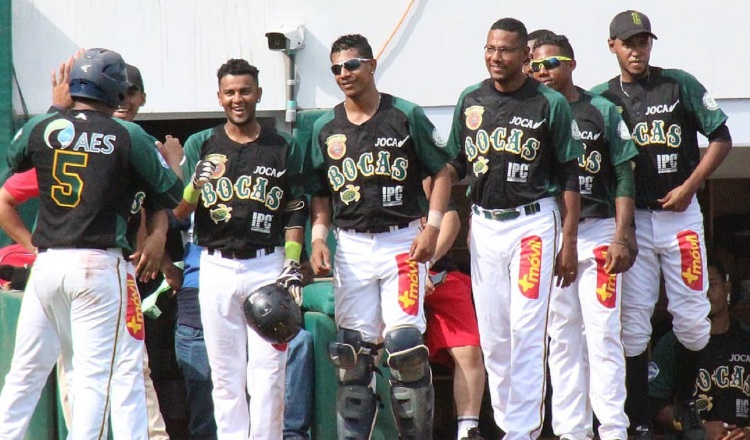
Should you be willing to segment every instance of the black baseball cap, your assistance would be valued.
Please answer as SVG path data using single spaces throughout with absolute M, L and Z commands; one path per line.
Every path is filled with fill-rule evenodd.
M 651 32 L 651 24 L 649 18 L 643 13 L 633 10 L 627 10 L 616 15 L 611 22 L 610 27 L 610 38 L 624 40 L 641 33 L 646 33 L 655 39 L 658 38 Z
M 128 84 L 129 88 L 138 88 L 141 92 L 145 92 L 145 91 L 141 74 L 138 68 L 130 64 L 126 64 L 126 68 Z

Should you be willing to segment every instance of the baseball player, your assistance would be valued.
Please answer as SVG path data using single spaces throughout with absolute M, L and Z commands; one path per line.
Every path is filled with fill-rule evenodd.
M 582 440 L 593 437 L 591 407 L 600 423 L 598 434 L 602 440 L 626 439 L 629 422 L 624 412 L 625 392 L 625 359 L 621 338 L 621 273 L 629 268 L 634 255 L 630 255 L 629 242 L 634 236 L 632 229 L 635 189 L 631 161 L 638 153 L 623 119 L 612 103 L 575 86 L 572 75 L 576 63 L 573 49 L 565 35 L 550 35 L 536 41 L 530 66 L 535 79 L 563 94 L 570 104 L 585 152 L 578 162 L 581 209 L 577 243 L 578 277 L 568 288 L 554 288 L 552 294 L 548 328 L 550 336 L 549 367 L 551 373 L 553 429 L 563 439 Z
M 153 252 L 135 252 L 128 263 L 128 310 L 122 346 L 117 363 L 115 387 L 112 392 L 112 404 L 115 410 L 112 422 L 114 438 L 136 439 L 144 422 L 148 422 L 148 438 L 152 440 L 169 439 L 151 378 L 143 338 L 143 320 L 140 311 L 140 297 L 137 293 L 135 278 L 137 270 L 132 261 L 136 262 L 142 274 L 149 272 L 148 267 L 159 268 L 159 257 L 154 258 Z M 34 350 L 35 355 L 43 355 L 44 358 L 29 357 L 26 366 L 39 375 L 39 380 L 27 380 L 27 390 L 4 402 L 13 407 L 13 413 L 6 418 L 0 417 L 0 432 L 6 432 L 9 437 L 20 436 L 32 414 L 47 375 L 54 364 L 49 363 L 50 356 L 59 352 L 54 337 L 38 337 L 24 330 L 24 338 L 15 343 L 29 342 L 39 346 L 39 339 L 52 345 Z M 36 252 L 31 242 L 31 233 L 21 220 L 15 207 L 29 199 L 39 197 L 39 190 L 36 169 L 16 174 L 8 179 L 0 190 L 0 224 L 9 236 L 29 249 Z M 129 85 L 127 95 L 114 114 L 116 118 L 132 121 L 145 101 L 140 73 L 136 67 L 126 64 Z M 59 78 L 53 71 L 53 106 L 51 112 L 63 111 L 73 105 L 68 85 L 71 70 L 75 57 L 71 58 L 60 67 Z M 146 217 L 152 231 L 146 238 L 146 249 L 152 243 L 164 243 L 157 237 L 167 221 L 165 211 L 151 209 Z M 59 392 L 66 425 L 70 426 L 70 404 L 67 391 L 65 371 L 61 361 L 57 368 Z M 140 219 L 139 210 L 145 192 L 139 192 L 131 209 L 131 219 Z M 129 243 L 136 249 L 135 229 L 129 226 L 134 222 L 130 221 L 127 235 Z M 17 428 L 13 436 L 3 427 L 11 419 Z M 173 170 L 179 170 L 179 159 L 170 158 L 168 162 Z M 35 321 L 35 317 L 21 315 L 18 322 Z M 146 394 L 146 413 L 142 413 L 144 385 Z M 165 145 L 170 145 L 176 140 L 168 139 Z M 54 332 L 49 323 L 46 332 Z M 18 351 L 31 351 L 19 346 Z M 152 139 L 162 147 L 166 146 Z
M 314 125 L 311 158 L 319 179 L 312 183 L 312 241 L 311 264 L 317 274 L 331 269 L 329 250 L 325 243 L 331 223 L 336 227 L 337 247 L 334 269 L 336 340 L 330 347 L 333 362 L 339 369 L 339 389 L 337 402 L 338 438 L 369 439 L 377 410 L 373 372 L 375 358 L 383 336 L 391 370 L 391 400 L 398 430 L 402 439 L 423 440 L 432 438 L 433 389 L 427 349 L 424 344 L 425 321 L 423 308 L 425 268 L 423 264 L 433 256 L 443 214 L 450 196 L 450 178 L 446 164 L 456 153 L 438 139 L 436 130 L 419 106 L 399 98 L 379 92 L 373 79 L 377 64 L 367 39 L 357 34 L 340 36 L 332 45 L 330 56 L 332 73 L 345 96 L 344 102 L 317 120 Z M 420 231 L 420 219 L 429 210 L 421 179 L 433 176 L 433 189 L 426 226 Z
M 710 302 L 711 337 L 707 346 L 701 351 L 697 377 L 692 381 L 694 397 L 698 403 L 699 416 L 705 426 L 706 438 L 737 439 L 750 438 L 750 416 L 749 412 L 750 392 L 746 373 L 750 368 L 750 334 L 741 323 L 731 318 L 729 302 L 731 283 L 719 262 L 709 259 L 707 272 L 709 284 L 707 295 Z M 650 365 L 649 393 L 653 409 L 656 413 L 655 421 L 670 431 L 682 427 L 674 421 L 680 420 L 675 413 L 676 408 L 672 404 L 676 383 L 675 347 L 677 343 L 674 333 L 670 331 L 658 341 Z
M 214 407 L 218 439 L 282 439 L 286 345 L 271 345 L 250 328 L 245 320 L 242 305 L 248 295 L 262 286 L 276 281 L 289 290 L 297 302 L 301 302 L 302 277 L 299 264 L 304 225 L 307 219 L 300 174 L 303 161 L 295 142 L 287 135 L 276 131 L 272 124 L 261 124 L 255 117 L 256 106 L 262 95 L 258 80 L 258 69 L 242 59 L 230 59 L 218 69 L 218 99 L 227 117 L 226 123 L 193 135 L 185 143 L 185 170 L 197 169 L 186 189 L 181 206 L 198 202 L 194 220 L 196 243 L 204 248 L 200 258 L 199 303 L 213 386 Z M 251 396 L 249 409 L 245 392 Z
M 627 358 L 628 392 L 626 407 L 631 424 L 642 437 L 652 437 L 647 407 L 647 348 L 652 330 L 650 320 L 659 295 L 660 273 L 663 277 L 678 346 L 678 383 L 686 384 L 674 395 L 678 405 L 685 407 L 682 415 L 694 411 L 690 386 L 695 375 L 697 352 L 709 342 L 710 325 L 707 316 L 705 248 L 703 218 L 695 193 L 726 157 L 732 145 L 726 116 L 703 86 L 691 75 L 681 70 L 653 67 L 649 62 L 654 36 L 648 16 L 629 9 L 616 15 L 610 25 L 609 48 L 618 60 L 621 74 L 591 90 L 613 101 L 620 109 L 640 154 L 635 159 L 636 201 L 635 222 L 639 256 L 634 266 L 623 275 L 622 304 L 623 342 Z M 705 155 L 700 159 L 697 135 L 698 131 L 708 138 L 709 145 Z M 696 438 L 704 438 L 700 426 L 685 428 L 685 433 L 696 432 Z
M 126 268 L 122 253 L 131 251 L 122 231 L 137 188 L 144 185 L 155 202 L 168 207 L 175 206 L 179 198 L 181 184 L 175 175 L 163 166 L 147 135 L 136 125 L 112 119 L 113 113 L 125 95 L 128 86 L 124 63 L 118 53 L 104 49 L 90 49 L 74 61 L 70 79 L 70 94 L 74 100 L 73 110 L 39 116 L 28 122 L 15 138 L 8 155 L 10 171 L 22 171 L 33 167 L 37 169 L 41 202 L 38 223 L 31 242 L 40 252 L 24 296 L 29 307 L 43 308 L 42 316 L 36 311 L 26 315 L 38 317 L 30 327 L 32 335 L 49 336 L 44 328 L 52 322 L 53 336 L 62 352 L 69 385 L 75 380 L 75 387 L 70 386 L 73 417 L 70 432 L 72 438 L 101 438 L 105 434 L 110 394 L 122 378 L 113 374 L 121 350 L 127 300 Z M 17 375 L 13 374 L 8 396 L 25 390 L 20 370 Z M 20 352 L 17 345 L 15 354 L 21 369 L 30 354 Z
M 564 288 L 577 278 L 576 236 L 580 203 L 578 173 L 578 160 L 583 154 L 582 145 L 571 137 L 573 122 L 570 107 L 563 96 L 524 74 L 522 68 L 528 56 L 527 33 L 524 23 L 512 18 L 504 18 L 495 22 L 489 30 L 484 51 L 490 78 L 469 87 L 462 92 L 455 109 L 449 145 L 461 148 L 458 158 L 452 162 L 460 179 L 470 172 L 473 179 L 469 189 L 472 206 L 470 242 L 472 285 L 482 348 L 496 424 L 505 432 L 507 440 L 537 438 L 542 428 L 546 385 L 547 313 L 554 274 Z M 552 185 L 562 186 L 563 227 L 560 253 L 556 244 L 560 230 L 560 211 L 552 192 Z

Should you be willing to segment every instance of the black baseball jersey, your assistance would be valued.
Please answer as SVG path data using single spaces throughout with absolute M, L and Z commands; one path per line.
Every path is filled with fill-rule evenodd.
M 702 420 L 719 420 L 746 427 L 750 419 L 749 409 L 750 401 L 750 335 L 738 321 L 733 321 L 728 332 L 723 334 L 712 334 L 708 344 L 701 352 L 695 390 L 694 394 Z M 675 354 L 676 338 L 671 331 L 661 338 L 656 347 L 649 369 L 649 396 L 671 402 L 674 394 L 676 377 Z
M 136 191 L 143 187 L 156 206 L 163 208 L 174 208 L 182 197 L 182 184 L 177 177 L 163 162 L 153 144 L 152 138 L 136 124 L 116 119 L 97 111 L 70 110 L 57 113 L 37 116 L 28 122 L 17 134 L 9 150 L 8 161 L 11 170 L 17 172 L 36 167 L 40 194 L 40 204 L 37 225 L 32 237 L 32 243 L 39 248 L 121 248 L 127 251 L 132 250 L 125 237 L 127 223 Z
M 290 217 L 287 213 L 287 204 L 302 197 L 304 190 L 301 184 L 301 169 L 303 161 L 295 141 L 288 134 L 277 131 L 272 124 L 262 123 L 260 135 L 255 141 L 244 144 L 235 142 L 227 135 L 223 124 L 190 136 L 184 145 L 186 160 L 183 170 L 186 176 L 192 176 L 196 163 L 200 160 L 208 160 L 217 165 L 217 170 L 201 191 L 201 197 L 194 216 L 195 242 L 201 246 L 226 252 L 239 252 L 271 246 L 278 246 L 284 243 L 284 229 L 288 226 L 304 226 L 304 221 L 299 224 L 289 224 Z
M 318 119 L 314 125 L 311 153 L 312 165 L 320 177 L 313 181 L 309 189 L 312 194 L 332 196 L 333 224 L 344 229 L 365 230 L 407 223 L 426 215 L 428 207 L 421 180 L 437 173 L 455 156 L 456 150 L 448 148 L 420 107 L 403 99 L 382 93 L 379 107 L 371 119 L 359 125 L 349 122 L 343 102 Z
M 716 102 L 696 78 L 684 71 L 675 69 L 665 69 L 651 66 L 647 76 L 633 83 L 622 83 L 619 76 L 592 89 L 593 93 L 600 94 L 616 104 L 621 112 L 640 154 L 635 160 L 636 208 L 660 210 L 662 205 L 656 201 L 664 197 L 668 192 L 680 185 L 690 176 L 700 160 L 697 132 L 707 136 L 728 120 Z
M 601 97 L 578 88 L 579 100 L 570 103 L 574 119 L 579 132 L 576 137 L 580 137 L 584 150 L 584 155 L 579 158 L 581 206 L 580 218 L 597 217 L 612 217 L 615 213 L 615 196 L 616 184 L 615 167 L 638 156 L 638 152 L 632 140 L 628 129 L 614 104 Z
M 496 90 L 492 80 L 488 79 L 469 87 L 462 92 L 455 108 L 452 128 L 448 144 L 460 150 L 458 157 L 452 163 L 462 178 L 470 170 L 473 177 L 470 187 L 470 199 L 472 203 L 487 209 L 505 209 L 528 204 L 551 195 L 562 176 L 556 175 L 556 171 L 561 169 L 560 164 L 576 160 L 583 155 L 583 148 L 580 142 L 571 136 L 579 131 L 573 129 L 573 121 L 570 106 L 562 95 L 529 77 L 520 89 L 507 93 Z

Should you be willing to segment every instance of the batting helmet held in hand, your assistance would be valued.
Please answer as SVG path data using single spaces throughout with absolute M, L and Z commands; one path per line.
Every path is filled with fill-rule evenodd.
M 276 283 L 272 283 L 264 286 L 255 291 L 244 301 L 243 308 L 247 323 L 266 341 L 273 344 L 287 343 L 302 329 L 302 316 L 300 308 L 293 300 L 288 291 Z
M 117 108 L 126 96 L 128 85 L 128 81 L 125 62 L 119 53 L 108 49 L 96 48 L 87 50 L 75 60 L 70 74 L 69 87 L 71 97 L 77 97 L 90 99 L 102 102 L 113 108 Z

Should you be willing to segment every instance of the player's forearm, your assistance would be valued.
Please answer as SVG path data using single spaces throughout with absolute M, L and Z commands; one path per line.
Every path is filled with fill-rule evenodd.
M 616 226 L 615 231 L 614 240 L 627 243 L 633 230 L 634 216 L 634 200 L 629 197 L 617 197 L 615 200 L 616 213 L 615 218 Z
M 437 174 L 432 177 L 432 189 L 429 201 L 429 211 L 438 211 L 443 214 L 446 211 L 450 198 L 452 182 L 450 167 L 446 164 Z
M 178 206 L 173 209 L 173 215 L 179 220 L 185 220 L 195 211 L 197 207 L 197 203 L 191 203 L 183 199 L 178 205 Z
M 730 140 L 717 139 L 709 143 L 706 153 L 701 159 L 698 165 L 688 178 L 685 183 L 692 192 L 696 193 L 705 180 L 709 178 L 713 173 L 721 164 L 727 156 L 732 148 L 732 144 Z
M 32 234 L 23 222 L 15 207 L 0 200 L 0 226 L 12 240 L 21 245 L 26 249 L 32 252 L 34 251 L 34 247 L 31 242 Z
M 285 229 L 285 254 L 287 259 L 300 262 L 302 246 L 304 239 L 304 229 L 301 227 L 295 227 Z
M 330 197 L 313 196 L 311 199 L 310 210 L 310 218 L 312 226 L 319 225 L 330 229 L 331 221 L 331 201 Z
M 562 196 L 563 226 L 562 224 L 563 236 L 563 245 L 577 245 L 577 235 L 580 212 L 580 193 L 573 191 L 563 191 Z
M 452 210 L 445 213 L 441 223 L 441 228 L 439 233 L 435 252 L 433 256 L 433 260 L 436 261 L 443 257 L 451 248 L 460 231 L 460 220 L 456 211 Z

